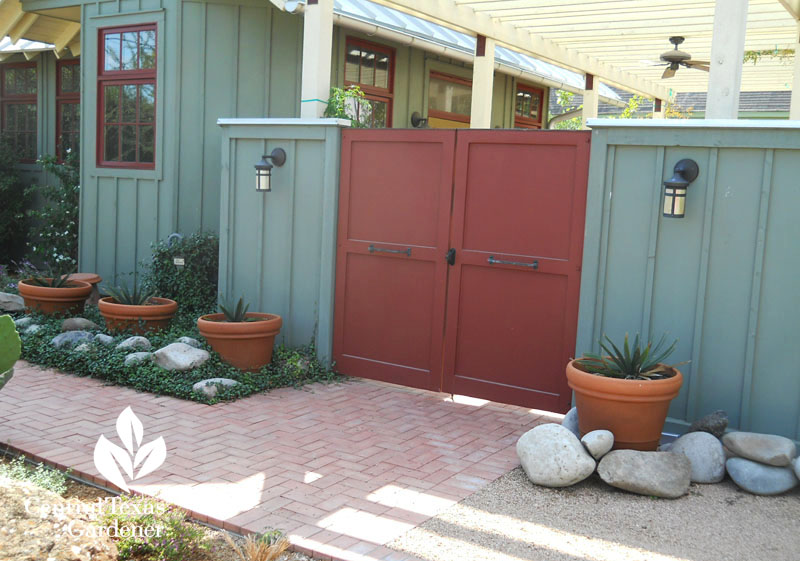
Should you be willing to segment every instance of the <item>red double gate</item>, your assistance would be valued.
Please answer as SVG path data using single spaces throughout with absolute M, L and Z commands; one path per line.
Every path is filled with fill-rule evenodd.
M 575 348 L 590 137 L 588 132 L 440 130 L 348 130 L 343 132 L 335 302 L 334 355 L 338 370 L 346 374 L 553 411 L 566 411 L 571 400 L 563 369 Z

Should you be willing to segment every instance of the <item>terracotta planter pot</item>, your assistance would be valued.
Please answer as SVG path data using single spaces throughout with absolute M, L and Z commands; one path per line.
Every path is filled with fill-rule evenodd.
M 112 297 L 104 297 L 99 300 L 98 305 L 99 310 L 104 319 L 109 330 L 116 331 L 129 330 L 137 334 L 142 334 L 148 332 L 157 331 L 167 326 L 177 311 L 178 305 L 174 300 L 163 298 L 154 297 L 149 300 L 153 304 L 139 306 L 118 304 Z
M 100 294 L 98 288 L 99 283 L 102 282 L 102 277 L 94 273 L 74 273 L 69 277 L 73 280 L 78 280 L 86 282 L 92 285 L 92 291 L 87 301 L 87 304 L 92 305 L 96 305 L 100 298 Z
M 610 378 L 587 373 L 574 365 L 575 361 L 570 361 L 565 369 L 569 386 L 574 390 L 579 419 L 579 427 L 582 435 L 594 430 L 607 429 L 615 435 L 614 449 L 655 450 L 659 443 L 671 400 L 678 395 L 683 381 L 682 373 L 673 368 L 675 375 L 669 378 L 657 380 L 630 380 Z
M 282 319 L 279 315 L 260 313 L 246 313 L 247 318 L 258 318 L 260 321 L 234 322 L 227 322 L 223 313 L 207 314 L 197 319 L 197 325 L 200 332 L 206 339 L 214 350 L 221 355 L 224 361 L 241 370 L 257 371 L 271 362 L 275 338 L 278 334 L 282 326 Z
M 60 288 L 44 287 L 33 284 L 28 279 L 19 281 L 18 286 L 19 295 L 23 297 L 27 309 L 49 315 L 73 315 L 81 312 L 85 302 L 92 290 L 92 285 L 86 282 L 77 280 L 70 280 L 68 286 Z

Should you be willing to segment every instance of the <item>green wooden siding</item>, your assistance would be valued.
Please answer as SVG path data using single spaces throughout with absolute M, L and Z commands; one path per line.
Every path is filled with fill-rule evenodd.
M 215 121 L 220 117 L 295 116 L 299 114 L 300 63 L 302 48 L 302 19 L 286 14 L 259 0 L 229 0 L 172 2 L 165 0 L 125 0 L 82 5 L 82 59 L 96 62 L 98 54 L 97 29 L 107 27 L 154 22 L 158 24 L 157 125 L 155 170 L 124 170 L 96 167 L 96 145 L 97 93 L 95 64 L 83 65 L 82 180 L 80 269 L 95 271 L 108 280 L 132 272 L 150 255 L 150 244 L 176 231 L 187 234 L 199 230 L 218 231 L 220 218 L 221 132 Z
M 760 432 L 773 432 L 800 440 L 800 381 L 795 364 L 794 338 L 800 333 L 800 298 L 795 281 L 800 273 L 800 223 L 795 216 L 800 202 L 800 129 L 763 124 L 717 126 L 695 122 L 691 128 L 667 122 L 643 126 L 612 126 L 609 121 L 598 121 L 593 128 L 577 354 L 596 348 L 602 333 L 617 338 L 638 332 L 653 339 L 665 332 L 680 340 L 672 361 L 692 361 L 680 368 L 685 377 L 683 388 L 671 405 L 669 429 L 680 433 L 688 422 L 716 409 L 727 410 L 733 427 Z M 685 219 L 662 218 L 663 181 L 671 176 L 674 163 L 683 158 L 693 158 L 700 166 L 700 177 L 689 186 Z
M 292 346 L 301 346 L 316 340 L 318 355 L 322 360 L 330 360 L 332 348 L 334 272 L 340 152 L 340 122 L 330 119 L 288 121 L 277 119 L 234 120 L 222 124 L 222 170 L 220 265 L 219 289 L 222 295 L 229 298 L 244 297 L 251 305 L 251 310 L 280 314 L 284 321 L 279 341 Z M 287 155 L 286 164 L 273 169 L 272 192 L 262 193 L 255 191 L 254 163 L 277 147 L 283 148 Z

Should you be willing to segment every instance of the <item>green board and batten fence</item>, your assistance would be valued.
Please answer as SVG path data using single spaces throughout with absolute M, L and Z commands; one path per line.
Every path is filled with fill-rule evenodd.
M 331 359 L 336 246 L 341 129 L 348 122 L 335 119 L 219 119 L 222 130 L 222 171 L 220 217 L 220 293 L 229 298 L 245 297 L 250 303 L 250 310 L 280 314 L 284 321 L 280 342 L 292 346 L 306 345 L 315 339 L 319 358 L 326 361 Z M 254 164 L 278 146 L 286 151 L 286 164 L 272 169 L 272 192 L 257 192 Z
M 691 361 L 680 368 L 686 378 L 680 394 L 672 403 L 667 432 L 682 432 L 687 422 L 716 409 L 727 410 L 733 427 L 800 438 L 800 369 L 797 358 L 797 342 L 800 332 L 800 125 L 791 122 L 721 121 L 639 121 L 592 120 L 592 148 L 589 181 L 577 351 L 598 350 L 597 340 L 604 334 L 619 339 L 627 332 L 657 339 L 664 332 L 680 340 L 673 361 Z M 683 158 L 693 158 L 700 166 L 700 175 L 688 188 L 685 219 L 662 218 L 663 181 L 671 176 L 675 162 Z

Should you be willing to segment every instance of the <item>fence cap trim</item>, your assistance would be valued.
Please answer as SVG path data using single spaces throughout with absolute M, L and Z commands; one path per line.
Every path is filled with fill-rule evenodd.
M 243 125 L 260 126 L 331 126 L 350 127 L 350 121 L 345 119 L 329 118 L 309 119 L 307 118 L 219 118 L 216 125 L 223 126 L 239 126 Z
M 800 130 L 800 120 L 776 120 L 712 119 L 616 119 L 598 118 L 596 119 L 588 119 L 587 126 L 591 128 L 640 128 L 661 129 L 669 128 L 720 129 L 787 129 Z

